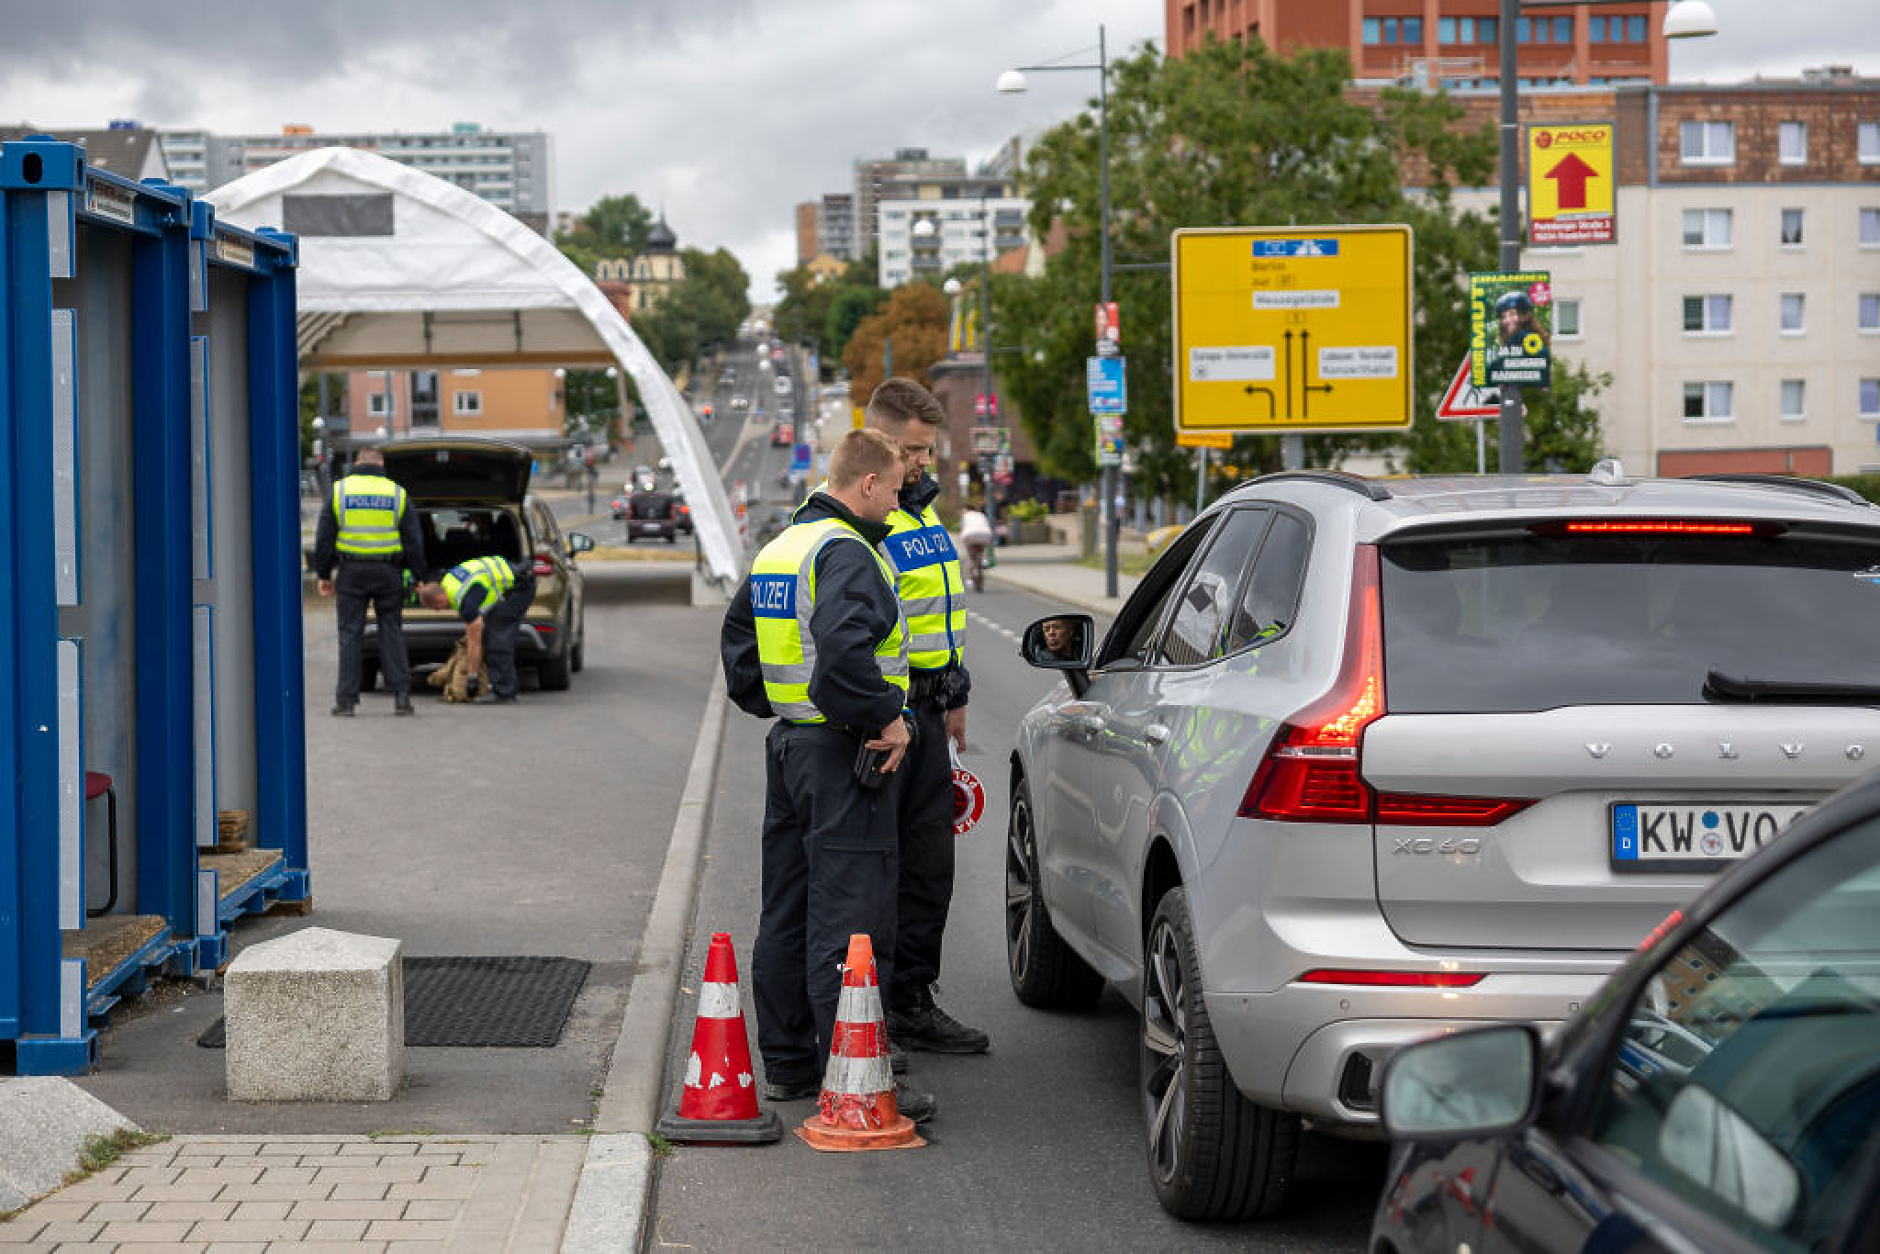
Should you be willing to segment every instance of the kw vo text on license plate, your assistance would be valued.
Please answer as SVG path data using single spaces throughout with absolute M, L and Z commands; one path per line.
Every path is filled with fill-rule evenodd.
M 1709 868 L 1746 857 L 1770 842 L 1810 808 L 1807 804 L 1784 802 L 1702 805 L 1649 802 L 1624 802 L 1611 805 L 1611 862 L 1616 871 L 1665 871 Z

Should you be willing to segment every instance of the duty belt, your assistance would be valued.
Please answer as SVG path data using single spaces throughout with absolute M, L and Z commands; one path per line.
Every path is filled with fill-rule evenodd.
M 946 691 L 951 668 L 933 670 L 912 670 L 910 676 L 909 695 L 910 701 L 927 701 L 942 697 Z
M 337 556 L 342 563 L 400 564 L 404 561 L 401 555 L 397 556 L 363 555 L 341 553 Z

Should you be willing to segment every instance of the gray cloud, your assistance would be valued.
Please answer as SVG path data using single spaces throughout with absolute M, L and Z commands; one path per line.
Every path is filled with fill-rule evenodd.
M 274 5 L 207 0 L 184 9 L 129 0 L 3 0 L 9 54 L 0 62 L 0 120 L 91 127 L 120 116 L 159 126 L 264 134 L 292 121 L 324 130 L 435 130 L 463 120 L 503 130 L 548 130 L 555 138 L 557 208 L 578 210 L 604 194 L 630 191 L 667 212 L 684 244 L 731 248 L 767 295 L 772 274 L 793 261 L 792 204 L 850 186 L 852 160 L 909 145 L 979 159 L 1016 133 L 1057 121 L 1082 108 L 1095 89 L 1094 74 L 1036 75 L 1028 96 L 1000 97 L 991 86 L 1001 68 L 1094 49 L 1098 22 L 1107 23 L 1112 57 L 1148 39 L 1162 45 L 1162 5 L 1149 0 L 957 0 L 938 5 L 889 0 L 658 0 L 328 0 Z M 1822 0 L 1803 7 L 1714 0 L 1723 34 L 1672 49 L 1673 76 L 1721 80 L 1833 61 L 1880 73 L 1880 29 L 1868 0 Z

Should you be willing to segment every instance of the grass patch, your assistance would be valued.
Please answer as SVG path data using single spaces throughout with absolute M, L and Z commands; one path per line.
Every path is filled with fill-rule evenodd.
M 145 1132 L 126 1128 L 119 1128 L 108 1134 L 93 1134 L 87 1137 L 80 1151 L 77 1169 L 65 1174 L 62 1182 L 68 1185 L 76 1183 L 96 1172 L 112 1166 L 129 1150 L 168 1140 L 168 1135 Z
M 663 1158 L 672 1156 L 676 1148 L 672 1142 L 655 1132 L 644 1133 L 655 1156 Z
M 1147 572 L 1153 563 L 1154 556 L 1144 553 L 1118 550 L 1118 574 L 1139 577 Z M 1089 558 L 1080 558 L 1078 564 L 1087 568 L 1101 571 L 1105 569 L 1105 557 L 1101 552 Z
M 407 1130 L 395 1130 L 373 1131 L 367 1133 L 368 1140 L 375 1142 L 384 1139 L 432 1136 L 436 1134 L 434 1130 L 420 1129 L 409 1129 Z

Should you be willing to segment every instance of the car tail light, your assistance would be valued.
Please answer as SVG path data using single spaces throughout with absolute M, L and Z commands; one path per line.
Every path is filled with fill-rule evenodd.
M 1371 544 L 1357 547 L 1343 662 L 1335 685 L 1326 696 L 1296 713 L 1275 735 L 1273 743 L 1248 789 L 1239 812 L 1242 817 L 1284 820 L 1363 823 L 1371 821 L 1373 795 L 1358 773 L 1360 741 L 1364 727 L 1384 713 L 1380 635 L 1378 550 Z
M 1360 745 L 1365 727 L 1385 713 L 1380 616 L 1379 556 L 1375 545 L 1357 548 L 1344 655 L 1339 675 L 1328 695 L 1298 712 L 1278 730 L 1237 811 L 1241 817 L 1289 821 L 1441 826 L 1492 826 L 1533 804 L 1533 800 L 1375 792 L 1361 777 Z
M 1384 987 L 1463 988 L 1474 986 L 1486 977 L 1482 972 L 1337 969 L 1314 969 L 1301 974 L 1295 982 L 1311 984 L 1336 984 Z
M 531 573 L 538 577 L 548 576 L 554 573 L 554 567 L 546 555 L 537 553 L 533 558 L 531 566 Z
M 1777 523 L 1706 519 L 1595 519 L 1539 522 L 1529 529 L 1536 534 L 1575 537 L 1606 536 L 1764 537 L 1779 534 L 1785 529 Z

